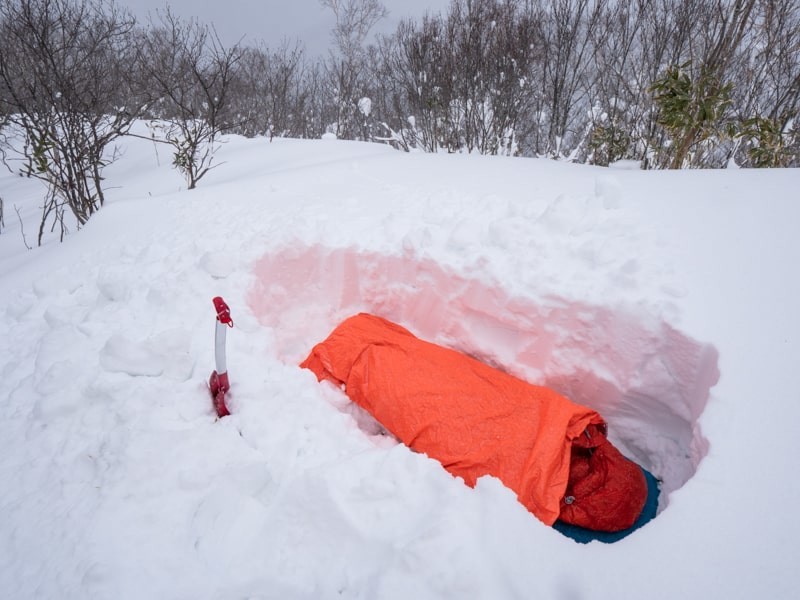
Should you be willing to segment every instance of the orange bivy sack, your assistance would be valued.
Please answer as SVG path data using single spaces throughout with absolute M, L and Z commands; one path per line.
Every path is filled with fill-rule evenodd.
M 379 423 L 409 447 L 439 461 L 447 471 L 473 487 L 480 476 L 492 475 L 517 494 L 518 500 L 543 522 L 551 526 L 557 519 L 596 531 L 619 531 L 632 527 L 647 500 L 647 484 L 641 469 L 626 458 L 606 439 L 606 425 L 599 413 L 575 403 L 549 388 L 533 385 L 454 350 L 420 340 L 403 327 L 376 316 L 361 313 L 344 321 L 322 342 L 316 345 L 301 366 L 312 370 L 320 381 L 327 380 L 343 386 L 349 398 L 370 413 Z

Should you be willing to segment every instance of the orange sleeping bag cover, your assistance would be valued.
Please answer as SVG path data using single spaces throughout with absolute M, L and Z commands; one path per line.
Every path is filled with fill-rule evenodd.
M 638 466 L 624 458 L 605 438 L 605 423 L 597 412 L 576 404 L 548 388 L 532 385 L 458 352 L 420 340 L 400 326 L 374 315 L 360 314 L 343 321 L 326 340 L 315 346 L 301 366 L 312 370 L 319 379 L 343 385 L 348 396 L 409 447 L 440 461 L 446 470 L 473 486 L 481 475 L 494 475 L 517 494 L 519 501 L 548 526 L 558 519 L 595 530 L 614 531 L 631 527 L 641 511 L 647 496 L 646 481 Z

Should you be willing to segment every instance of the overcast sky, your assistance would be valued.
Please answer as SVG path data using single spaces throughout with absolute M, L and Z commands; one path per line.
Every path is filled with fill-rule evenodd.
M 309 54 L 313 55 L 326 52 L 330 42 L 330 32 L 334 21 L 331 11 L 322 7 L 317 0 L 168 0 L 117 0 L 118 4 L 131 10 L 137 18 L 145 19 L 148 13 L 164 7 L 169 4 L 177 15 L 188 18 L 195 17 L 203 22 L 214 25 L 224 43 L 232 44 L 244 36 L 245 44 L 263 40 L 271 46 L 277 45 L 283 38 L 298 39 L 304 42 Z M 420 17 L 427 11 L 434 13 L 442 12 L 449 4 L 450 0 L 382 0 L 390 14 L 376 29 L 385 32 L 393 31 L 399 21 L 407 16 Z

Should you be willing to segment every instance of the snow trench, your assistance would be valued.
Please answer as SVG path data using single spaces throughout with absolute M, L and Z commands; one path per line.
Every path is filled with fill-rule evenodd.
M 342 320 L 363 310 L 402 324 L 420 338 L 459 350 L 527 381 L 551 387 L 576 402 L 597 410 L 609 422 L 609 437 L 628 456 L 655 474 L 662 482 L 661 509 L 665 508 L 669 493 L 683 486 L 693 475 L 710 447 L 697 422 L 719 377 L 717 351 L 713 346 L 695 341 L 659 319 L 626 310 L 553 297 L 535 301 L 510 295 L 499 286 L 458 275 L 430 260 L 365 252 L 351 248 L 333 249 L 317 245 L 282 249 L 265 256 L 255 264 L 256 283 L 250 291 L 249 304 L 261 323 L 273 329 L 275 347 L 280 359 L 297 363 Z

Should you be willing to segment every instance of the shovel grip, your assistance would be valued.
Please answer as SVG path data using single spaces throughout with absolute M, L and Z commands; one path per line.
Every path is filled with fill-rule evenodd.
M 229 307 L 222 297 L 215 297 L 212 299 L 217 315 L 217 321 L 230 327 L 234 326 Z

